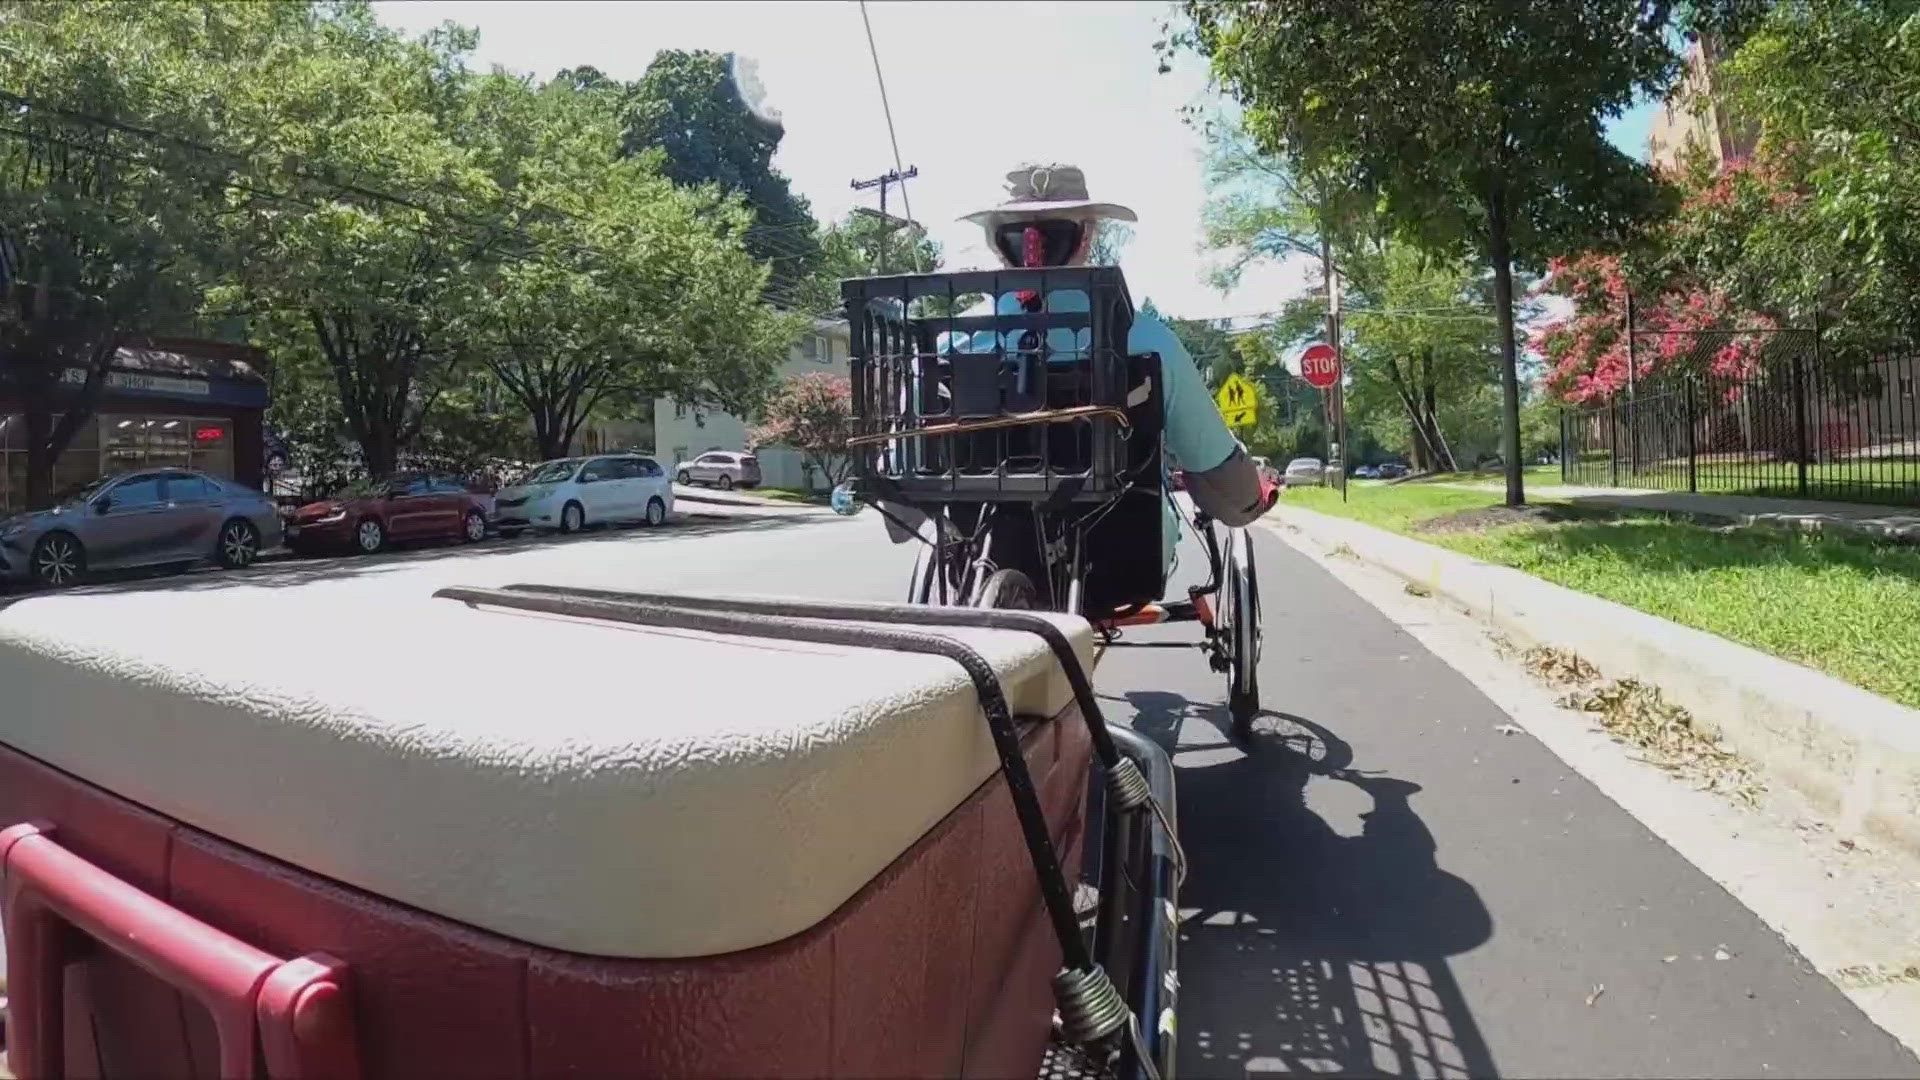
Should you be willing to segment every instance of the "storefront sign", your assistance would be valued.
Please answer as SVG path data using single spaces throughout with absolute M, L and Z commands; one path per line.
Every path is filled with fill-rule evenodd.
M 205 380 L 179 378 L 128 372 L 112 371 L 107 374 L 104 384 L 107 389 L 123 392 L 184 397 L 209 397 L 212 392 L 210 384 Z M 88 381 L 86 369 L 68 368 L 63 379 L 69 384 L 80 385 Z

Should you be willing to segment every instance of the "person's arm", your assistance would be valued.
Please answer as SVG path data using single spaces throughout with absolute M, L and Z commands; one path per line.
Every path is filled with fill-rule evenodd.
M 1228 526 L 1243 526 L 1259 518 L 1269 507 L 1256 466 L 1227 428 L 1190 354 L 1166 325 L 1150 317 L 1136 317 L 1129 348 L 1136 353 L 1151 351 L 1160 354 L 1163 384 L 1164 436 L 1167 451 L 1185 473 L 1188 493 L 1198 508 Z

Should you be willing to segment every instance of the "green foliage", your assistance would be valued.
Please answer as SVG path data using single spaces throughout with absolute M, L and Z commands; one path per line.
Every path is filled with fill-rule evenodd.
M 0 96 L 8 115 L 0 133 L 0 218 L 12 277 L 0 301 L 0 374 L 23 400 L 28 456 L 27 501 L 41 506 L 49 494 L 53 463 L 97 406 L 108 368 L 120 347 L 137 336 L 183 328 L 192 322 L 200 283 L 216 269 L 208 234 L 221 200 L 221 165 L 188 143 L 214 134 L 214 120 L 204 106 L 221 88 L 210 66 L 246 57 L 246 42 L 286 13 L 270 8 L 64 3 L 13 3 L 0 17 Z M 155 137 L 157 127 L 180 138 Z
M 1700 167 L 1682 179 L 1688 198 L 1666 238 L 1674 261 L 1735 301 L 1791 325 L 1808 326 L 1818 312 L 1832 332 L 1826 342 L 1835 353 L 1865 356 L 1920 335 L 1920 214 L 1920 122 L 1916 122 L 1914 85 L 1920 78 L 1920 26 L 1911 2 L 1876 4 L 1814 0 L 1772 6 L 1724 67 L 1725 112 L 1761 130 L 1761 139 L 1752 160 L 1730 162 L 1716 173 Z
M 1644 93 L 1664 92 L 1681 68 L 1668 33 L 1671 8 L 1592 0 L 1467 0 L 1441 5 L 1418 0 L 1363 0 L 1335 5 L 1308 0 L 1245 4 L 1229 0 L 1184 0 L 1193 28 L 1174 39 L 1207 55 L 1215 77 L 1244 110 L 1243 125 L 1258 149 L 1286 161 L 1296 176 L 1334 176 L 1340 188 L 1372 194 L 1391 233 L 1441 257 L 1479 250 L 1493 269 L 1503 365 L 1510 501 L 1520 503 L 1518 350 L 1514 338 L 1512 270 L 1569 248 L 1622 240 L 1660 204 L 1650 173 L 1607 143 L 1601 126 Z
M 831 318 L 842 317 L 841 280 L 895 274 L 939 272 L 944 262 L 944 250 L 917 223 L 903 228 L 873 214 L 855 211 L 820 233 L 821 260 L 817 273 L 801 288 L 798 310 Z M 950 304 L 945 297 L 924 300 L 923 309 L 929 316 L 956 313 L 984 300 L 984 293 L 956 296 Z
M 661 169 L 674 183 L 684 186 L 714 185 L 719 191 L 743 198 L 756 217 L 745 243 L 756 259 L 773 264 L 767 294 L 783 304 L 794 303 L 797 288 L 818 273 L 822 256 L 815 220 L 805 199 L 792 193 L 788 179 L 771 165 L 784 131 L 754 116 L 734 84 L 727 56 L 707 51 L 662 50 L 639 81 L 623 85 L 588 66 L 562 72 L 558 81 L 610 97 L 623 126 L 621 151 L 625 156 L 662 155 Z
M 761 423 L 750 432 L 750 441 L 756 449 L 771 445 L 785 445 L 801 451 L 812 472 L 817 472 L 830 488 L 851 474 L 852 462 L 847 441 L 855 433 L 850 383 L 847 377 L 823 372 L 814 372 L 787 377 L 766 404 Z

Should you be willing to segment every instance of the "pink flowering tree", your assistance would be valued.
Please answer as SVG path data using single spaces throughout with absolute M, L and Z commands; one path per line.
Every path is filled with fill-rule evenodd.
M 774 392 L 763 409 L 762 421 L 748 433 L 755 450 L 772 445 L 787 446 L 800 451 L 810 470 L 822 477 L 830 488 L 846 478 L 852 466 L 847 443 L 854 430 L 850 383 L 847 377 L 823 372 L 816 372 L 788 377 Z
M 1630 354 L 1626 324 L 1629 278 L 1618 255 L 1591 254 L 1551 260 L 1544 290 L 1572 300 L 1572 314 L 1536 329 L 1530 344 L 1547 360 L 1546 387 L 1550 394 L 1568 403 L 1604 403 L 1628 387 L 1630 355 L 1633 380 L 1647 380 L 1673 371 L 1710 376 L 1716 385 L 1727 386 L 1729 399 L 1760 370 L 1763 352 L 1777 323 L 1773 318 L 1738 307 L 1720 291 L 1669 281 L 1654 289 L 1637 289 L 1634 298 L 1636 332 Z

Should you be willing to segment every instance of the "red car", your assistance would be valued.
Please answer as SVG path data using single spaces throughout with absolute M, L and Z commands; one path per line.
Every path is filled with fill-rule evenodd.
M 285 529 L 287 546 L 302 555 L 323 550 L 348 550 L 364 554 L 376 553 L 392 543 L 431 540 L 479 541 L 485 537 L 492 512 L 492 497 L 475 491 L 456 478 L 417 474 L 399 476 L 387 481 L 356 484 L 336 498 L 303 505 L 293 515 Z

